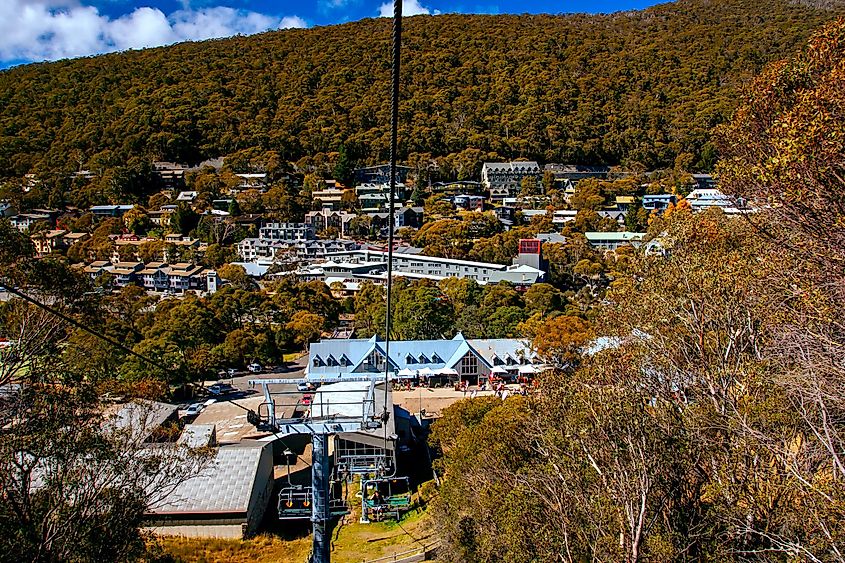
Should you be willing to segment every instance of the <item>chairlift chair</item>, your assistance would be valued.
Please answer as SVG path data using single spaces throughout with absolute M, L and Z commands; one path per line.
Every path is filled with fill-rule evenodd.
M 278 509 L 278 519 L 283 520 L 307 520 L 311 518 L 312 512 L 313 492 L 311 486 L 292 485 L 282 488 L 279 494 Z M 331 481 L 329 502 L 331 517 L 340 517 L 350 513 L 346 499 L 346 487 L 343 481 Z
M 370 518 L 380 520 L 386 516 L 393 517 L 398 520 L 403 512 L 407 511 L 411 504 L 410 482 L 408 477 L 393 477 L 376 478 L 362 481 L 362 491 L 363 499 L 362 508 L 368 513 L 362 519 L 367 522 Z

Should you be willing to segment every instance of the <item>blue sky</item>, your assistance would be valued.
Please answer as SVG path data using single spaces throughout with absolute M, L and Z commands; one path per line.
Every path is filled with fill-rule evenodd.
M 182 41 L 256 33 L 272 29 L 321 26 L 392 14 L 391 0 L 340 0 L 0 0 L 0 68 L 30 62 L 68 58 L 107 52 L 156 46 Z M 452 13 L 560 13 L 583 12 L 594 13 L 643 8 L 657 2 L 646 0 L 567 0 L 563 1 L 539 0 L 529 3 L 517 0 L 404 0 L 405 15 Z

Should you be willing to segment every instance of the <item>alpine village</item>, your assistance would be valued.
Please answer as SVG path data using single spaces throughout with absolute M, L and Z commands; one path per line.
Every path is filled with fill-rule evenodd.
M 415 0 L 382 5 L 382 16 L 192 40 L 190 35 L 136 48 L 114 36 L 106 49 L 39 55 L 13 49 L 17 24 L 0 27 L 0 207 L 0 562 L 224 562 L 371 563 L 433 561 L 444 563 L 731 562 L 845 562 L 845 4 L 840 0 L 688 0 L 592 13 L 489 15 L 461 7 L 419 11 Z M 36 12 L 64 21 L 108 3 L 10 0 L 19 23 Z M 57 30 L 31 41 L 64 42 Z M 504 10 L 548 12 L 545 4 Z

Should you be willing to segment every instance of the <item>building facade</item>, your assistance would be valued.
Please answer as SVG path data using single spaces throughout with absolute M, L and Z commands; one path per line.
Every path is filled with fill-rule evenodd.
M 527 287 L 543 279 L 544 272 L 534 267 L 523 265 L 505 265 L 394 252 L 393 257 L 393 275 L 415 278 L 424 278 L 438 280 L 452 277 L 473 279 L 482 284 L 508 282 L 518 287 Z M 362 280 L 378 280 L 386 278 L 387 251 L 362 249 L 352 251 L 329 254 L 326 262 L 314 264 L 311 268 L 298 272 L 301 276 L 316 279 L 324 279 L 328 277 L 349 276 Z
M 389 358 L 385 350 L 384 341 L 376 337 L 368 339 L 344 339 L 322 340 L 311 345 L 306 373 L 307 378 L 314 381 L 361 377 L 385 372 L 385 367 L 390 375 L 402 377 L 415 376 L 423 379 L 434 376 L 447 379 L 451 382 L 466 381 L 473 385 L 485 382 L 491 375 L 514 379 L 519 376 L 541 371 L 544 367 L 543 362 L 531 348 L 529 342 L 517 339 L 486 339 L 468 340 L 459 333 L 451 340 L 431 340 L 391 341 Z
M 536 161 L 526 161 L 522 162 L 492 163 L 483 163 L 481 177 L 482 184 L 489 192 L 491 201 L 500 201 L 507 197 L 512 197 L 519 193 L 523 179 L 527 177 L 533 177 L 540 187 L 542 180 L 542 171 Z

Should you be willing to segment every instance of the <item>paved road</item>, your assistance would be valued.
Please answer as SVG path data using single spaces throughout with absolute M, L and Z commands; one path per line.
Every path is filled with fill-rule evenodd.
M 248 384 L 249 380 L 264 379 L 298 379 L 303 377 L 308 359 L 306 355 L 298 360 L 265 370 L 261 373 L 238 372 L 233 379 L 221 379 L 221 382 L 226 382 L 231 384 L 240 391 L 248 393 L 250 391 L 260 392 L 260 388 L 253 388 Z M 289 387 L 286 385 L 282 386 L 271 386 L 271 391 L 277 391 L 276 387 Z M 293 384 L 290 385 L 294 389 Z
M 260 379 L 298 379 L 303 377 L 307 361 L 307 355 L 299 360 L 270 368 L 260 373 L 251 373 L 245 370 L 237 372 L 233 378 L 224 377 L 217 381 L 206 381 L 204 385 L 208 387 L 215 383 L 227 383 L 232 385 L 236 390 L 223 396 L 200 396 L 179 406 L 183 409 L 193 402 L 202 402 L 208 399 L 215 399 L 219 402 L 224 402 L 261 397 L 263 390 L 261 386 L 250 387 L 249 381 Z M 301 399 L 302 393 L 297 392 L 295 383 L 271 385 L 269 390 L 273 393 L 292 393 L 279 396 L 275 400 L 285 404 L 294 404 Z

